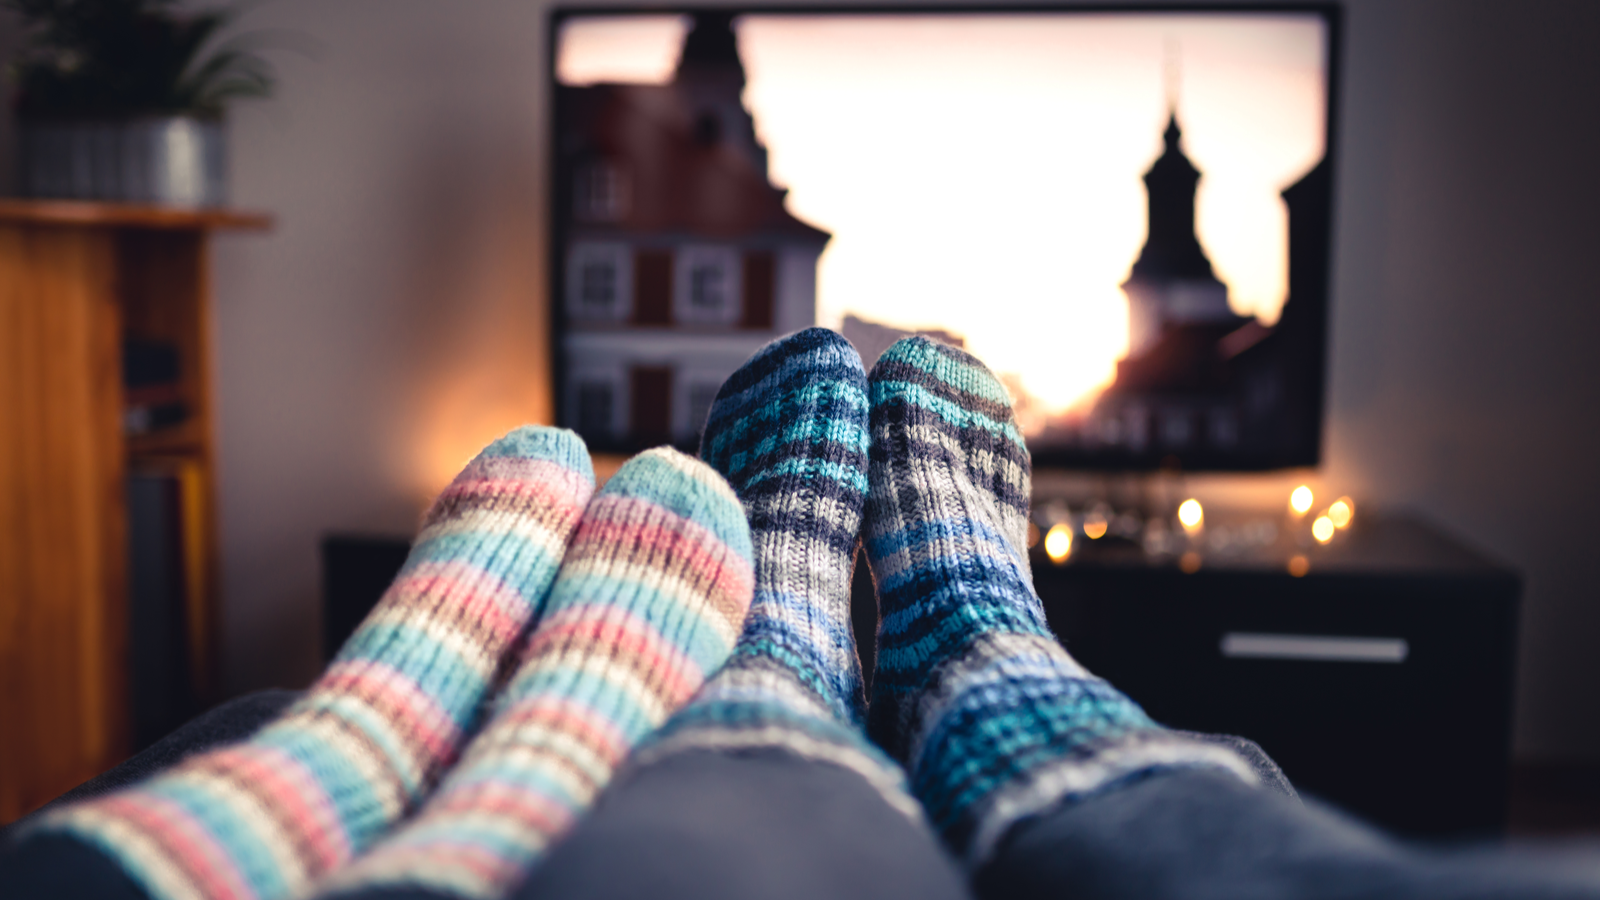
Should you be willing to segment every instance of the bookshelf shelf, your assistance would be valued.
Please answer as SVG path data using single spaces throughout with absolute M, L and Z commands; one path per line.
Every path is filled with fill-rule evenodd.
M 269 230 L 273 223 L 271 216 L 259 213 L 216 209 L 186 209 L 157 206 L 62 200 L 30 200 L 0 199 L 0 223 L 13 224 L 90 226 L 188 231 L 223 229 Z
M 183 612 L 188 680 L 201 698 L 212 689 L 217 572 L 210 382 L 208 238 L 219 229 L 265 230 L 273 224 L 267 215 L 226 210 L 189 210 L 85 202 L 0 200 L 0 718 L 6 737 L 0 741 L 0 823 L 6 823 L 117 762 L 131 749 L 128 478 L 131 472 L 168 471 L 181 488 Z M 136 391 L 124 389 L 124 350 L 130 340 L 161 346 L 177 360 L 176 373 L 162 389 L 185 413 L 181 422 L 143 434 L 124 435 L 124 410 Z
M 201 422 L 192 418 L 179 424 L 142 434 L 130 435 L 126 437 L 129 458 L 137 458 L 145 456 L 166 456 L 176 454 L 189 454 L 202 455 L 208 452 L 209 435 L 202 432 Z

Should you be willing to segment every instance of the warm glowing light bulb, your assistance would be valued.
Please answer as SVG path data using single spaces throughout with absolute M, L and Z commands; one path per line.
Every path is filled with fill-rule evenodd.
M 1300 554 L 1296 554 L 1289 559 L 1287 565 L 1288 572 L 1295 577 L 1304 577 L 1309 571 L 1310 565 L 1307 557 Z
M 1186 500 L 1178 508 L 1178 519 L 1186 531 L 1191 532 L 1197 531 L 1203 525 L 1203 510 L 1201 505 L 1194 497 Z
M 1290 508 L 1298 515 L 1303 515 L 1313 506 L 1314 496 L 1310 488 L 1304 484 L 1294 489 L 1290 498 Z
M 1027 547 L 1030 549 L 1036 546 L 1039 542 L 1041 534 L 1037 524 L 1029 522 L 1027 528 L 1026 539 Z
M 1085 535 L 1091 539 L 1098 539 L 1104 536 L 1107 532 L 1109 523 L 1104 517 L 1094 516 L 1086 519 L 1083 523 L 1083 530 Z
M 1046 534 L 1044 540 L 1044 546 L 1047 556 L 1055 563 L 1063 563 L 1072 553 L 1072 532 L 1070 527 L 1064 523 L 1052 526 Z
M 1347 497 L 1341 497 L 1330 506 L 1327 512 L 1328 517 L 1336 527 L 1342 529 L 1348 527 L 1353 517 L 1353 502 Z
M 1325 544 L 1331 540 L 1336 530 L 1334 522 L 1328 515 L 1321 515 L 1312 523 L 1312 535 L 1319 542 Z

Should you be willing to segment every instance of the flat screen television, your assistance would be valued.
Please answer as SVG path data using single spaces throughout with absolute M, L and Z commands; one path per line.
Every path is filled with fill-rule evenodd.
M 625 452 L 667 441 L 692 448 L 720 383 L 765 341 L 810 325 L 830 326 L 852 341 L 868 366 L 899 336 L 921 332 L 963 347 L 985 361 L 1006 383 L 1037 467 L 1108 470 L 1255 470 L 1317 464 L 1323 411 L 1339 9 L 1331 5 L 1229 7 L 558 8 L 551 13 L 552 170 L 551 277 L 558 421 L 579 431 L 594 450 Z

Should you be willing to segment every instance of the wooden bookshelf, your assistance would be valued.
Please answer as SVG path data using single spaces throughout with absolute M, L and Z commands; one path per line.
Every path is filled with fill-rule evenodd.
M 270 217 L 247 213 L 76 202 L 0 200 L 0 736 L 0 823 L 8 822 L 121 760 L 128 750 L 126 473 L 133 467 L 166 466 L 184 480 L 186 619 L 191 678 L 201 698 L 214 691 L 217 564 L 215 532 L 208 241 L 216 229 L 269 229 Z M 121 349 L 124 336 L 160 341 L 177 348 L 180 375 L 176 390 L 190 415 L 176 426 L 132 437 L 124 436 Z

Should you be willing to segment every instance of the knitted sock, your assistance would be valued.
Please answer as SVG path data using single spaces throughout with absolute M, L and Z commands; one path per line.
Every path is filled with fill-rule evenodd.
M 153 898 L 275 898 L 301 894 L 315 878 L 345 863 L 400 819 L 456 755 L 488 688 L 549 591 L 568 539 L 593 491 L 593 473 L 582 441 L 569 431 L 527 426 L 499 439 L 476 457 L 435 502 L 398 578 L 304 698 L 247 742 L 199 755 L 137 787 L 48 815 L 38 828 L 45 833 L 66 833 L 106 853 Z
M 1019 820 L 1160 768 L 1215 765 L 1254 782 L 1250 767 L 1230 751 L 1177 735 L 1153 723 L 1133 701 L 1080 667 L 1052 636 L 1032 583 L 1024 542 L 1030 498 L 1030 461 L 1003 387 L 974 356 L 916 336 L 898 342 L 881 357 L 871 373 L 871 490 L 866 511 L 866 546 L 878 593 L 880 626 L 869 732 L 910 770 L 912 789 L 949 846 L 974 869 L 985 861 L 1007 829 Z
M 375 897 L 424 894 L 485 899 L 502 896 L 589 805 L 633 746 L 687 700 L 729 655 L 749 606 L 752 585 L 750 535 L 737 499 L 721 477 L 702 463 L 665 447 L 638 455 L 623 466 L 585 510 L 551 593 L 546 613 L 530 639 L 519 668 L 499 700 L 497 712 L 415 819 L 324 885 L 324 892 Z
M 861 512 L 866 494 L 866 380 L 858 354 L 842 336 L 813 327 L 766 346 L 726 381 L 713 403 L 702 440 L 701 455 L 733 484 L 749 518 L 755 554 L 755 592 L 748 620 L 728 663 L 635 757 L 635 767 L 690 748 L 731 750 L 778 749 L 857 771 L 895 807 L 916 818 L 916 803 L 903 791 L 904 773 L 866 740 L 861 731 L 864 709 L 861 671 L 850 620 L 850 581 Z

